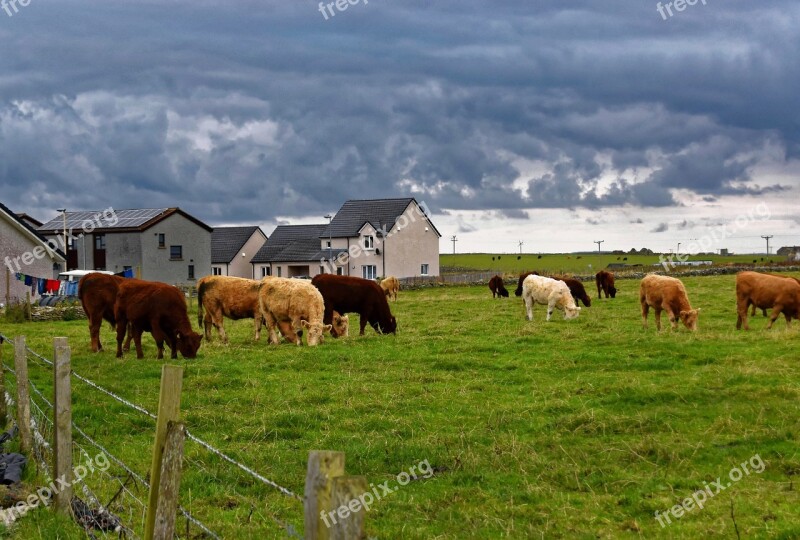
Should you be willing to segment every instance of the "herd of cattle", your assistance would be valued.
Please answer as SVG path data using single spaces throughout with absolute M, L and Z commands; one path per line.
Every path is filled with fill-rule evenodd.
M 766 316 L 766 310 L 772 310 L 767 328 L 771 328 L 775 320 L 783 313 L 789 327 L 792 318 L 800 318 L 800 280 L 794 277 L 746 271 L 736 274 L 737 320 L 736 329 L 749 329 L 747 318 L 749 308 L 754 316 L 757 307 Z M 562 311 L 566 320 L 577 318 L 581 309 L 577 304 L 580 300 L 587 308 L 592 304 L 582 283 L 576 279 L 561 277 L 543 277 L 534 272 L 520 274 L 515 295 L 523 297 L 528 321 L 533 319 L 532 309 L 535 304 L 547 305 L 547 322 L 555 309 Z M 696 330 L 700 308 L 692 309 L 683 283 L 676 278 L 654 274 L 649 274 L 641 280 L 639 294 L 643 326 L 647 326 L 649 310 L 653 308 L 657 329 L 661 331 L 661 312 L 665 312 L 674 330 L 680 320 L 689 330 Z M 617 291 L 613 274 L 602 269 L 595 277 L 599 298 L 615 298 Z M 495 276 L 488 282 L 493 298 L 509 296 L 501 276 Z
M 206 340 L 211 340 L 211 327 L 215 327 L 222 341 L 228 343 L 222 319 L 254 319 L 254 340 L 260 339 L 262 323 L 267 325 L 270 343 L 277 344 L 283 338 L 300 346 L 304 331 L 309 346 L 319 345 L 327 331 L 334 337 L 349 335 L 349 313 L 359 313 L 361 336 L 368 324 L 381 334 L 396 333 L 397 323 L 389 308 L 388 298 L 398 299 L 399 281 L 389 276 L 380 283 L 356 277 L 322 274 L 309 281 L 268 276 L 259 281 L 234 277 L 208 276 L 197 281 L 198 325 L 203 328 Z M 107 320 L 116 330 L 118 358 L 134 341 L 138 359 L 143 357 L 141 338 L 143 332 L 150 332 L 157 344 L 158 358 L 162 360 L 165 341 L 171 350 L 171 358 L 177 358 L 178 350 L 186 358 L 195 358 L 203 336 L 192 329 L 183 292 L 172 285 L 93 272 L 83 277 L 79 284 L 79 297 L 89 320 L 91 347 L 94 352 L 102 350 L 99 333 L 102 321 Z M 736 275 L 737 327 L 748 329 L 748 311 L 772 309 L 768 329 L 782 313 L 789 326 L 792 318 L 800 318 L 800 280 L 790 277 L 746 271 Z M 572 278 L 539 276 L 535 271 L 520 275 L 515 295 L 523 299 L 528 320 L 532 320 L 534 304 L 546 305 L 548 322 L 556 309 L 562 311 L 566 320 L 577 318 L 581 309 L 577 303 L 590 307 L 591 301 L 582 283 Z M 683 283 L 678 278 L 649 274 L 641 280 L 639 295 L 643 325 L 647 326 L 648 311 L 653 307 L 657 328 L 661 330 L 661 315 L 664 311 L 674 329 L 680 320 L 689 330 L 696 330 L 700 308 L 692 309 Z M 617 292 L 613 273 L 601 270 L 595 277 L 599 298 L 615 298 Z M 501 276 L 495 276 L 488 282 L 493 297 L 509 297 Z

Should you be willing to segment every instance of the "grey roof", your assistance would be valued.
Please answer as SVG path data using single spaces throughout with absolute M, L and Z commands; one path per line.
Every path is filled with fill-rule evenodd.
M 319 237 L 333 237 L 337 238 L 357 236 L 359 231 L 365 223 L 369 223 L 377 230 L 381 230 L 384 226 L 387 231 L 391 230 L 398 218 L 412 202 L 416 202 L 414 198 L 394 198 L 390 199 L 356 200 L 347 200 L 330 222 L 330 232 L 326 226 Z
M 170 208 L 113 210 L 113 215 L 109 218 L 104 214 L 104 210 L 94 211 L 86 211 L 66 212 L 66 226 L 67 230 L 81 231 L 85 222 L 93 222 L 94 232 L 106 231 L 119 232 L 142 231 L 176 213 L 181 215 L 209 231 L 213 230 L 209 226 L 180 209 L 176 207 Z M 39 232 L 45 234 L 63 230 L 63 215 L 58 215 L 38 228 Z M 117 221 L 113 222 L 115 216 Z
M 251 260 L 252 263 L 301 262 L 312 262 L 329 257 L 329 249 L 321 249 L 320 237 L 323 230 L 327 228 L 327 224 L 313 224 L 311 225 L 284 225 L 276 227 L 267 241 Z M 333 257 L 347 250 L 341 249 L 332 249 Z
M 257 231 L 260 232 L 260 227 L 256 226 L 242 226 L 238 227 L 215 227 L 211 236 L 211 260 L 212 264 L 230 263 L 237 255 L 245 244 Z

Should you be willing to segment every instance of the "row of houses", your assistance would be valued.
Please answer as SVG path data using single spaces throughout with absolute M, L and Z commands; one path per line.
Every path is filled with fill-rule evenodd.
M 268 236 L 257 226 L 231 227 L 212 227 L 179 208 L 140 209 L 63 212 L 44 224 L 25 214 L 15 214 L 0 203 L 0 244 L 7 268 L 0 275 L 0 292 L 13 287 L 12 298 L 24 297 L 24 287 L 5 281 L 16 272 L 50 278 L 65 270 L 90 269 L 118 272 L 130 270 L 143 279 L 180 284 L 190 283 L 208 274 L 256 278 L 267 276 L 294 277 L 312 277 L 321 273 L 334 273 L 371 279 L 388 275 L 400 277 L 439 275 L 439 233 L 426 210 L 413 198 L 348 200 L 327 223 L 279 226 Z M 45 253 L 31 265 L 23 255 L 38 248 Z

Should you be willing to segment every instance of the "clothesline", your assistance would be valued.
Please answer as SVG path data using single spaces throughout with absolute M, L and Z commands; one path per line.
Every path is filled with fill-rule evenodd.
M 42 295 L 46 293 L 67 296 L 77 296 L 78 292 L 78 281 L 65 281 L 34 276 L 19 272 L 15 274 L 16 279 L 24 282 L 25 285 L 31 287 L 31 295 Z M 133 269 L 127 269 L 122 272 L 115 274 L 127 278 L 133 278 Z

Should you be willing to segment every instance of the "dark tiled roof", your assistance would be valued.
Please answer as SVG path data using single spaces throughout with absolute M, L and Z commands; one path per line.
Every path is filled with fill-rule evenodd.
M 328 258 L 329 250 L 321 249 L 320 236 L 322 231 L 327 228 L 327 224 L 315 224 L 311 225 L 288 225 L 278 226 L 273 232 L 267 241 L 251 260 L 252 263 L 297 262 L 307 262 L 318 261 L 322 258 Z M 332 252 L 334 257 L 344 250 L 335 248 Z
M 211 238 L 211 260 L 212 264 L 219 264 L 230 263 L 237 255 L 245 244 L 256 232 L 261 230 L 258 226 L 242 226 L 240 227 L 218 227 L 214 228 Z
M 176 213 L 181 215 L 205 229 L 212 232 L 212 228 L 179 208 L 133 209 L 113 210 L 118 222 L 112 223 L 104 217 L 103 210 L 97 211 L 79 211 L 66 213 L 67 223 L 67 229 L 77 232 L 82 230 L 84 221 L 93 221 L 95 226 L 94 232 L 120 232 L 143 231 L 159 222 Z M 63 229 L 63 216 L 59 215 L 38 228 L 39 232 L 43 234 L 53 233 Z M 97 217 L 100 213 L 100 226 L 97 225 Z
M 32 234 L 43 244 L 47 245 L 47 241 L 40 233 L 24 220 L 0 202 L 0 210 L 9 216 L 9 218 L 17 222 L 21 226 Z M 66 254 L 59 248 L 55 250 L 60 257 L 66 262 Z
M 355 200 L 350 200 L 344 203 L 331 222 L 329 231 L 327 226 L 320 236 L 324 238 L 329 236 L 337 238 L 358 236 L 359 230 L 368 222 L 378 231 L 383 227 L 388 231 L 393 227 L 396 220 L 412 202 L 416 202 L 414 198 L 394 198 L 392 199 Z

